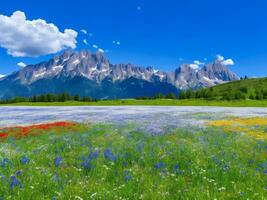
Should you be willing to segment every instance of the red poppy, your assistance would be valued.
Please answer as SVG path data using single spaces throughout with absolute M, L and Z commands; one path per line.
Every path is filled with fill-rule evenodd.
M 0 138 L 5 138 L 9 135 L 5 132 L 9 132 L 8 133 L 16 138 L 29 135 L 36 135 L 40 134 L 40 132 L 49 130 L 53 129 L 64 128 L 71 128 L 77 125 L 76 123 L 70 122 L 54 122 L 52 123 L 48 123 L 35 125 L 25 126 L 10 127 L 2 129 L 2 131 L 4 130 L 4 132 L 3 132 L 0 133 Z M 0 130 L 1 131 L 1 128 Z
M 7 133 L 0 133 L 0 138 L 5 138 L 9 135 Z

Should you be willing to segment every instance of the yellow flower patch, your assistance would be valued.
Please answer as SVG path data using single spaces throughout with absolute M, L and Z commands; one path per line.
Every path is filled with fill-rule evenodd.
M 244 133 L 253 137 L 257 139 L 261 139 L 263 140 L 267 139 L 267 134 L 264 129 L 266 129 L 267 123 L 267 118 L 255 117 L 253 118 L 232 118 L 225 120 L 219 120 L 211 121 L 207 123 L 209 126 L 218 127 L 222 127 L 224 131 L 229 132 L 240 133 Z

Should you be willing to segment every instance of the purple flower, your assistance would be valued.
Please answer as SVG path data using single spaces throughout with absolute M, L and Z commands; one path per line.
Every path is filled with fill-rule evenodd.
M 108 160 L 115 161 L 116 159 L 116 157 L 110 149 L 106 149 L 104 152 L 104 155 L 105 159 L 110 159 Z
M 21 189 L 22 185 L 21 183 L 15 176 L 11 176 L 11 180 L 10 187 L 12 189 L 17 186 L 19 186 Z
M 162 162 L 158 162 L 160 163 L 157 163 L 154 165 L 155 169 L 162 169 L 166 167 L 166 164 Z
M 263 173 L 267 175 L 267 169 L 265 170 L 264 171 Z
M 58 167 L 61 165 L 62 161 L 62 157 L 61 156 L 57 156 L 54 161 L 55 166 Z
M 23 156 L 20 161 L 22 164 L 26 164 L 31 160 L 25 156 Z

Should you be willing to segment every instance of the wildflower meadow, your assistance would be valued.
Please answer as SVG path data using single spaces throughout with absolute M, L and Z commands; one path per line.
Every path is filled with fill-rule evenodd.
M 29 200 L 42 199 L 49 199 L 53 200 L 64 199 L 197 199 L 267 199 L 267 139 L 262 136 L 266 131 L 267 126 L 266 119 L 252 118 L 254 119 L 231 119 L 212 121 L 202 128 L 178 128 L 168 129 L 164 132 L 153 134 L 134 125 L 83 124 L 68 122 L 60 122 L 30 126 L 5 128 L 0 130 L 0 199 L 25 199 Z M 250 134 L 253 130 L 261 133 L 261 136 Z

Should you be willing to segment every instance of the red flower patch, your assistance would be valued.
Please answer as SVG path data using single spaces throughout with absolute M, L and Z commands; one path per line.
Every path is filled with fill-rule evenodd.
M 0 138 L 5 138 L 9 135 L 7 133 L 0 133 Z
M 0 138 L 7 138 L 8 136 L 12 136 L 16 138 L 18 138 L 30 135 L 38 135 L 42 133 L 43 131 L 54 130 L 69 129 L 73 128 L 78 125 L 77 123 L 69 122 L 54 122 L 52 123 L 48 123 L 35 125 L 25 126 L 7 127 L 9 128 L 0 129 Z

